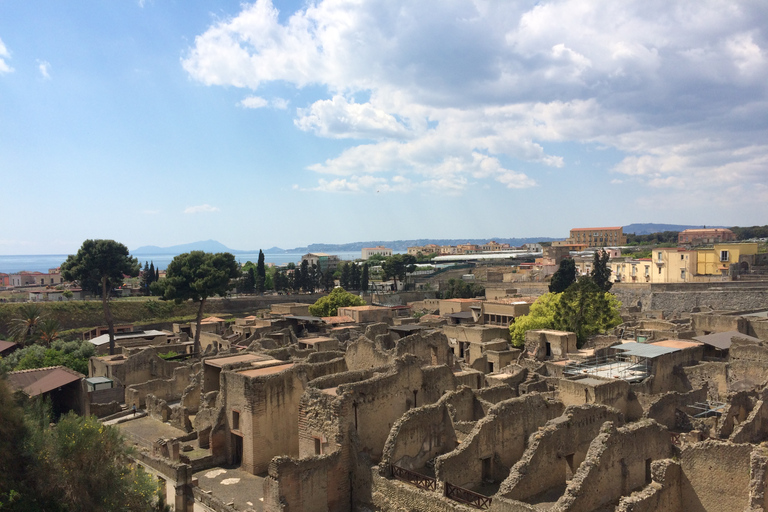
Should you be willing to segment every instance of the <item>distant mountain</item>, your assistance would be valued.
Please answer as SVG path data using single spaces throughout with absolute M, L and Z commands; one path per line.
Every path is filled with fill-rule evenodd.
M 133 256 L 145 254 L 163 254 L 176 255 L 196 250 L 215 253 L 224 252 L 236 253 L 242 251 L 235 251 L 214 240 L 207 240 L 167 247 L 149 246 L 140 247 L 130 252 Z
M 679 232 L 688 229 L 692 229 L 703 228 L 704 226 L 700 225 L 682 225 L 666 224 L 644 223 L 635 223 L 623 227 L 623 231 L 625 234 L 629 233 L 637 235 L 644 235 L 663 232 L 666 231 L 675 231 Z M 726 226 L 705 226 L 711 228 L 723 228 Z
M 546 242 L 556 240 L 558 238 L 541 237 L 513 238 L 489 237 L 491 238 L 473 239 L 464 238 L 456 239 L 418 239 L 387 241 L 376 241 L 356 242 L 344 244 L 323 244 L 319 243 L 311 244 L 305 247 L 298 247 L 285 251 L 291 253 L 324 252 L 328 253 L 337 252 L 349 252 L 360 251 L 365 247 L 371 247 L 382 246 L 393 249 L 395 251 L 406 251 L 408 247 L 417 246 L 421 246 L 429 244 L 443 245 L 474 244 L 484 244 L 492 240 L 500 244 L 507 243 L 513 246 L 520 246 L 527 243 Z

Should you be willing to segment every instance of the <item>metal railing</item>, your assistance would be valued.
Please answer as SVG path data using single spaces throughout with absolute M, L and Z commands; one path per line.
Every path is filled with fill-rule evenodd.
M 391 468 L 393 477 L 411 484 L 423 489 L 433 491 L 437 491 L 437 483 L 436 479 L 428 476 L 417 473 L 395 465 L 391 463 Z
M 447 482 L 445 484 L 445 496 L 454 500 L 474 507 L 480 509 L 490 509 L 492 498 L 451 484 Z

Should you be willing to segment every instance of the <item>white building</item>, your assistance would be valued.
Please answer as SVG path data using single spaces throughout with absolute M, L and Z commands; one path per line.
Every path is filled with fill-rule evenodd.
M 380 255 L 384 257 L 392 256 L 393 252 L 392 249 L 387 248 L 381 246 L 370 248 L 362 248 L 362 260 L 368 260 L 371 256 L 376 255 Z

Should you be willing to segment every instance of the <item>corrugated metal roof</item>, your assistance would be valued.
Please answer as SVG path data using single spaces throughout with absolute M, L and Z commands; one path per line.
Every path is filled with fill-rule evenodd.
M 678 352 L 681 349 L 650 344 L 645 344 L 630 342 L 610 347 L 616 350 L 621 351 L 623 355 L 644 357 L 652 359 L 668 353 Z
M 747 339 L 751 341 L 760 342 L 761 340 L 757 338 L 743 334 L 737 331 L 726 331 L 728 332 L 712 333 L 712 334 L 694 337 L 695 340 L 722 350 L 729 349 L 732 343 L 732 338 L 735 337 Z

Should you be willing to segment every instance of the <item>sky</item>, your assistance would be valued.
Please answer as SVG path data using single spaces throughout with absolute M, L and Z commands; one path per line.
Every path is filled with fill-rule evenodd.
M 87 238 L 112 238 L 133 249 L 146 245 L 168 246 L 213 238 L 233 249 L 290 248 L 319 243 L 428 238 L 567 237 L 570 228 L 625 225 L 640 222 L 704 225 L 762 225 L 768 223 L 768 2 L 755 1 L 561 0 L 550 1 L 412 0 L 219 1 L 211 0 L 0 0 L 0 254 L 71 254 Z

